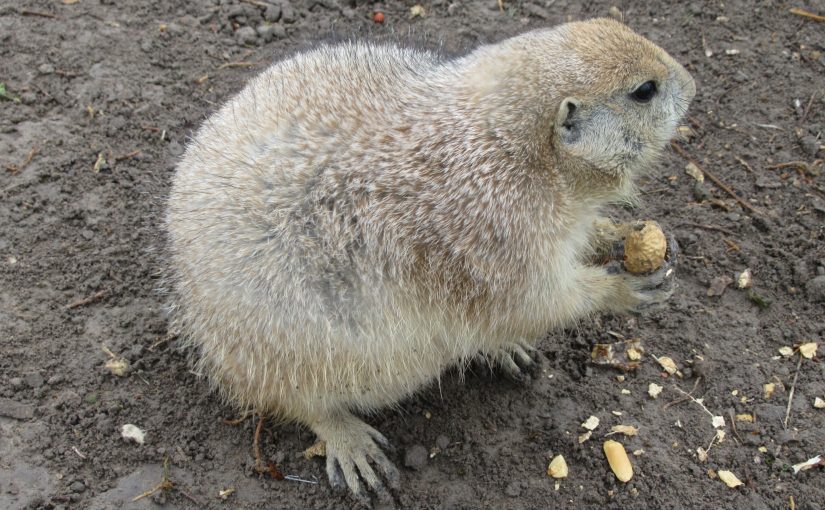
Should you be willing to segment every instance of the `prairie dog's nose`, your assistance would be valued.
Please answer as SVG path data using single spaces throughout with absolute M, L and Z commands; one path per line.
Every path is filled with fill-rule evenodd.
M 682 92 L 682 98 L 689 103 L 694 97 L 696 92 L 696 85 L 694 79 L 686 69 L 682 65 L 677 63 L 674 60 L 673 65 L 673 69 L 671 73 L 678 84 Z

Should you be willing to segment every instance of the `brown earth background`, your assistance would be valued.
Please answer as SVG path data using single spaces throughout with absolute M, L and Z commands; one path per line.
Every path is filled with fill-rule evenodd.
M 540 344 L 540 368 L 522 385 L 480 367 L 464 375 L 448 371 L 441 382 L 369 421 L 399 449 L 393 456 L 404 472 L 395 505 L 408 508 L 824 508 L 825 472 L 821 466 L 795 474 L 790 466 L 825 452 L 825 410 L 814 407 L 815 397 L 825 398 L 825 363 L 779 353 L 779 347 L 825 341 L 825 179 L 821 162 L 825 113 L 825 22 L 790 12 L 795 6 L 825 16 L 823 1 L 629 2 L 505 1 L 503 12 L 495 1 L 424 1 L 425 16 L 410 18 L 414 2 L 335 0 L 212 1 L 4 0 L 0 3 L 0 81 L 7 89 L 0 106 L 0 508 L 348 508 L 356 504 L 349 496 L 330 491 L 320 459 L 305 460 L 301 453 L 315 438 L 298 426 L 266 424 L 262 455 L 285 473 L 318 483 L 300 483 L 252 473 L 253 419 L 231 426 L 237 412 L 220 402 L 188 367 L 186 356 L 169 340 L 158 277 L 162 266 L 160 218 L 171 175 L 190 134 L 206 116 L 270 62 L 327 39 L 360 36 L 410 41 L 456 54 L 534 28 L 620 12 L 630 26 L 669 51 L 693 73 L 699 89 L 686 123 L 694 131 L 680 142 L 685 153 L 741 197 L 744 206 L 708 179 L 701 185 L 684 171 L 686 158 L 669 149 L 657 172 L 641 182 L 643 204 L 635 210 L 614 209 L 617 218 L 655 218 L 676 235 L 681 247 L 677 293 L 664 310 L 639 317 L 598 317 L 574 329 L 552 333 Z M 590 362 L 593 344 L 638 337 L 647 351 L 638 369 L 627 374 Z M 636 425 L 636 437 L 615 436 L 632 452 L 635 477 L 625 485 L 610 473 L 600 447 L 611 425 Z M 707 296 L 712 282 L 735 277 L 748 267 L 753 271 L 753 289 L 739 290 L 733 282 L 721 296 Z M 545 473 L 550 457 L 564 455 L 571 472 L 559 485 Z M 725 440 L 713 444 L 704 463 L 697 452 L 716 437 L 710 415 L 725 417 Z M 119 378 L 104 366 L 110 357 L 101 346 L 129 361 L 129 374 Z M 145 445 L 122 440 L 119 429 L 129 422 L 146 431 Z M 593 414 L 602 420 L 589 442 L 579 443 L 582 422 Z M 673 357 L 682 376 L 666 376 L 652 355 Z M 130 502 L 162 481 L 164 461 L 173 488 Z M 714 476 L 720 469 L 733 471 L 744 484 L 732 490 Z M 651 381 L 665 388 L 655 401 L 646 394 Z M 376 9 L 386 14 L 383 25 L 372 22 Z M 685 398 L 677 388 L 693 394 L 706 408 Z M 774 394 L 766 399 L 764 384 L 775 383 Z M 218 491 L 235 489 L 224 501 Z M 736 420 L 748 413 L 754 422 Z

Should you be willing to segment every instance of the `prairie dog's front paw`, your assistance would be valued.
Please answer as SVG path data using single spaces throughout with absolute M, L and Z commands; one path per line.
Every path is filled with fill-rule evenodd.
M 631 311 L 639 313 L 657 308 L 673 295 L 676 285 L 675 270 L 677 263 L 677 256 L 679 248 L 673 235 L 668 233 L 665 235 L 667 242 L 667 252 L 662 266 L 652 273 L 639 275 L 630 273 L 617 261 L 613 261 L 609 266 L 609 271 L 619 274 L 627 283 L 634 296 L 636 303 L 631 307 Z

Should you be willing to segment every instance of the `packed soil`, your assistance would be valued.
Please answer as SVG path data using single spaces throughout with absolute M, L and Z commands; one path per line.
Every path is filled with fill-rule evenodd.
M 611 14 L 609 1 L 506 1 L 426 1 L 424 16 L 411 17 L 414 2 L 335 0 L 196 0 L 177 2 L 141 0 L 4 0 L 0 9 L 0 186 L 0 508 L 340 508 L 358 505 L 348 494 L 331 491 L 321 458 L 305 459 L 301 452 L 315 441 L 311 433 L 297 425 L 265 423 L 261 441 L 263 460 L 298 481 L 255 472 L 251 446 L 257 421 L 224 404 L 194 372 L 167 327 L 163 296 L 157 292 L 164 261 L 160 221 L 173 170 L 194 128 L 266 65 L 316 43 L 345 36 L 392 39 L 459 54 L 533 28 Z M 800 356 L 799 344 L 825 341 L 825 177 L 821 176 L 825 119 L 825 22 L 790 11 L 794 6 L 825 16 L 825 5 L 817 1 L 654 2 L 618 2 L 612 12 L 682 62 L 696 78 L 698 89 L 677 149 L 668 149 L 656 172 L 641 181 L 641 205 L 611 210 L 618 219 L 656 218 L 680 243 L 677 291 L 664 309 L 639 316 L 599 316 L 567 331 L 550 332 L 539 346 L 538 366 L 525 381 L 513 382 L 481 365 L 462 375 L 454 370 L 395 409 L 368 418 L 398 449 L 390 455 L 403 470 L 394 506 L 410 508 L 822 508 L 825 501 L 825 470 L 820 466 L 794 473 L 793 465 L 825 453 L 825 409 L 815 407 L 815 398 L 825 399 L 825 363 Z M 638 338 L 645 351 L 636 368 L 626 371 L 592 361 L 593 345 Z M 638 435 L 612 434 L 630 453 L 635 475 L 628 483 L 619 482 L 608 467 L 601 447 L 614 425 L 637 426 Z M 549 459 L 562 454 L 570 468 L 568 478 L 555 480 L 546 474 Z M 120 436 L 125 423 L 146 431 L 143 445 Z M 601 420 L 589 439 L 581 442 L 582 424 L 591 414 Z M 707 172 L 703 183 L 687 172 L 688 158 Z M 743 484 L 731 489 L 717 475 L 731 470 Z M 668 374 L 655 357 L 672 357 L 679 372 Z M 749 267 L 752 287 L 739 289 L 739 275 Z M 125 376 L 114 375 L 121 357 L 129 363 Z M 647 393 L 652 382 L 664 388 L 655 400 Z M 385 13 L 382 25 L 372 21 L 375 10 Z

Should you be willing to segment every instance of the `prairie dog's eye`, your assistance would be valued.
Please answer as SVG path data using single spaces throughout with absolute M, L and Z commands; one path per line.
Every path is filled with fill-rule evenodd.
M 650 101 L 657 92 L 657 87 L 655 81 L 647 81 L 634 90 L 630 95 L 632 99 L 638 102 L 645 103 Z

